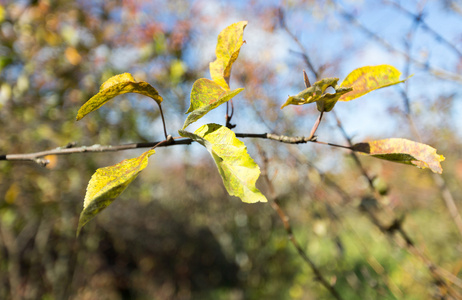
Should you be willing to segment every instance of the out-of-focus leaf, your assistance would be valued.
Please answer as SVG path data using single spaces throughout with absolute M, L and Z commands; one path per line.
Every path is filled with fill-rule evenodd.
M 344 80 L 341 85 L 343 87 L 350 87 L 354 90 L 342 96 L 338 101 L 349 101 L 362 96 L 374 90 L 403 82 L 409 78 L 409 77 L 403 80 L 399 80 L 401 73 L 397 69 L 390 65 L 380 65 L 376 66 L 367 66 L 356 69 L 349 74 Z
M 339 98 L 343 95 L 351 91 L 353 88 L 345 87 L 341 87 L 337 85 L 339 78 L 325 78 L 316 82 L 310 87 L 302 91 L 294 96 L 290 96 L 286 101 L 281 107 L 281 109 L 289 105 L 301 105 L 316 102 L 318 110 L 327 112 L 331 110 L 335 105 Z M 335 89 L 335 93 L 324 93 L 329 86 Z
M 222 87 L 215 82 L 209 79 L 201 78 L 196 81 L 193 86 L 191 93 L 191 101 L 189 109 L 186 113 L 190 113 L 185 122 L 182 129 L 185 129 L 187 126 L 201 118 L 211 110 L 228 101 L 231 99 L 243 90 L 243 88 L 241 88 L 231 91 L 223 89 Z
M 225 186 L 229 194 L 240 198 L 244 202 L 250 203 L 263 202 L 267 202 L 266 197 L 254 186 L 260 174 L 260 168 L 249 155 L 243 142 L 237 139 L 233 131 L 224 126 L 216 124 L 206 124 L 198 129 L 193 133 L 180 130 L 179 132 L 181 136 L 190 138 L 206 147 L 211 154 L 217 166 Z
M 98 109 L 111 99 L 119 95 L 127 93 L 138 93 L 149 97 L 156 101 L 159 105 L 163 100 L 155 88 L 148 83 L 143 81 L 136 81 L 131 74 L 127 73 L 115 75 L 101 85 L 99 93 L 94 96 L 85 103 L 79 110 L 76 119 L 77 121 L 81 119 L 86 115 L 91 112 Z
M 155 150 L 148 150 L 138 157 L 124 160 L 115 165 L 98 169 L 90 179 L 84 201 L 83 210 L 81 213 L 78 226 L 77 235 L 79 234 L 83 226 L 87 223 L 101 211 L 111 204 L 127 187 L 147 165 L 148 161 L 148 157 L 155 153 Z
M 212 79 L 214 81 L 219 85 L 226 90 L 230 90 L 228 84 L 232 66 L 239 54 L 241 46 L 244 43 L 243 38 L 243 31 L 247 24 L 247 21 L 241 21 L 231 25 L 226 28 L 219 34 L 216 50 L 217 59 L 209 65 Z
M 428 145 L 400 138 L 392 138 L 387 139 L 355 144 L 352 148 L 352 150 L 364 153 L 378 158 L 416 166 L 419 168 L 430 168 L 435 173 L 442 173 L 442 168 L 440 162 L 445 160 L 444 156 L 436 153 L 436 149 Z

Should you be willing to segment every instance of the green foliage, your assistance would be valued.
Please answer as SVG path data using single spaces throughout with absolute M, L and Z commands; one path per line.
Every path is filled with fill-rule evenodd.
M 311 86 L 294 96 L 290 96 L 286 101 L 281 107 L 281 109 L 289 105 L 301 105 L 316 102 L 318 110 L 322 112 L 326 111 L 327 112 L 331 111 L 334 106 L 341 96 L 353 90 L 351 87 L 341 87 L 337 85 L 339 78 L 325 78 L 321 80 L 316 82 Z M 325 92 L 328 87 L 331 87 L 335 89 L 335 94 L 325 93 Z
M 266 197 L 254 186 L 260 174 L 259 167 L 248 154 L 244 143 L 237 139 L 233 131 L 223 126 L 216 124 L 206 124 L 198 129 L 193 133 L 185 131 L 179 131 L 180 135 L 184 137 L 190 138 L 207 148 L 214 160 L 227 190 L 230 195 L 239 197 L 245 203 L 267 202 Z
M 83 210 L 80 216 L 77 234 L 78 236 L 83 226 L 99 213 L 113 202 L 115 198 L 119 196 L 147 165 L 149 156 L 150 156 L 156 152 L 153 150 L 148 150 L 138 157 L 125 160 L 115 165 L 98 169 L 93 175 L 87 187 L 87 191 L 85 197 Z

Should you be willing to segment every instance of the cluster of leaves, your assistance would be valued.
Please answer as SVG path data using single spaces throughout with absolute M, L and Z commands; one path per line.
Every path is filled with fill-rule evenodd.
M 238 56 L 244 42 L 243 35 L 247 22 L 243 21 L 230 25 L 219 34 L 216 50 L 217 59 L 209 65 L 212 80 L 203 78 L 197 80 L 193 85 L 190 99 L 191 103 L 183 127 L 179 132 L 181 137 L 188 138 L 204 146 L 212 156 L 228 193 L 239 198 L 245 203 L 267 202 L 266 198 L 255 185 L 260 173 L 260 168 L 249 155 L 245 146 L 228 127 L 217 124 L 205 124 L 194 132 L 189 132 L 185 130 L 190 124 L 197 121 L 210 111 L 227 102 L 241 92 L 243 88 L 231 90 L 229 84 L 232 67 Z M 362 96 L 374 90 L 403 82 L 400 78 L 400 72 L 390 65 L 360 67 L 350 73 L 341 84 L 337 86 L 338 78 L 323 78 L 294 96 L 290 96 L 282 106 L 307 104 L 316 102 L 318 110 L 322 113 L 331 111 L 338 101 L 349 101 Z M 155 153 L 154 147 L 135 158 L 125 160 L 113 166 L 98 169 L 89 182 L 84 202 L 84 208 L 81 214 L 77 234 L 85 224 L 114 201 L 147 165 L 149 156 Z M 420 168 L 428 168 L 437 173 L 442 173 L 440 162 L 444 160 L 443 156 L 437 154 L 435 149 L 427 145 L 403 139 L 385 139 L 356 144 L 348 149 L 379 158 L 416 166 Z M 128 72 L 111 78 L 101 86 L 99 93 L 86 102 L 78 111 L 77 121 L 89 113 L 99 108 L 115 96 L 127 93 L 136 93 L 151 97 L 160 107 L 163 99 L 154 87 L 143 81 L 136 81 Z M 172 138 L 168 136 L 162 143 L 172 143 Z M 329 87 L 335 89 L 334 93 L 326 92 Z

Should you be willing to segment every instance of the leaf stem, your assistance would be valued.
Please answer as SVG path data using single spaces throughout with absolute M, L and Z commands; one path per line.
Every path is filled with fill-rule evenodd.
M 310 133 L 309 140 L 312 140 L 314 137 L 314 135 L 316 131 L 318 128 L 323 116 L 324 111 L 321 111 L 320 114 L 312 128 Z
M 160 103 L 156 101 L 157 105 L 158 104 L 160 112 L 163 125 L 164 135 L 167 140 L 168 140 L 168 136 L 167 132 L 166 125 L 164 117 L 162 108 Z

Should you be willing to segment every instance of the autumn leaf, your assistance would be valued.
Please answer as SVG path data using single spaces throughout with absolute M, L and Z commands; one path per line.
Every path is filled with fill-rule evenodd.
M 191 93 L 190 107 L 186 113 L 190 113 L 187 118 L 184 124 L 182 129 L 185 129 L 187 126 L 201 118 L 211 110 L 228 101 L 241 92 L 244 88 L 241 88 L 231 91 L 223 89 L 222 87 L 215 82 L 209 79 L 201 78 L 196 81 L 193 86 Z
M 325 78 L 316 82 L 311 86 L 294 96 L 290 96 L 286 101 L 281 107 L 281 109 L 289 105 L 301 105 L 316 102 L 318 110 L 326 112 L 330 111 L 335 105 L 339 98 L 343 95 L 351 91 L 353 88 L 347 88 L 338 86 L 337 83 L 339 79 L 337 78 Z M 335 89 L 335 93 L 324 93 L 329 86 Z
M 226 28 L 219 34 L 216 49 L 216 54 L 217 58 L 214 62 L 210 63 L 210 71 L 213 82 L 214 81 L 225 90 L 229 90 L 229 80 L 233 63 L 235 62 L 239 54 L 241 46 L 244 42 L 243 39 L 243 31 L 247 24 L 247 21 L 241 21 L 231 25 Z
M 359 143 L 352 146 L 352 150 L 367 154 L 371 156 L 400 163 L 413 165 L 419 168 L 430 168 L 435 173 L 441 174 L 443 172 L 440 162 L 445 160 L 444 156 L 436 153 L 436 149 L 428 145 L 401 138 L 391 138 L 388 139 L 373 141 L 365 143 Z
M 137 176 L 147 165 L 148 161 L 148 157 L 155 153 L 155 150 L 148 150 L 138 157 L 125 160 L 115 165 L 98 169 L 91 178 L 88 185 L 84 201 L 83 210 L 81 213 L 77 233 L 78 236 L 83 226 L 115 200 Z
M 354 89 L 352 91 L 340 97 L 339 101 L 349 101 L 362 96 L 374 90 L 401 83 L 408 79 L 400 80 L 399 78 L 401 74 L 397 69 L 390 65 L 380 65 L 376 66 L 367 66 L 356 69 L 349 74 L 343 81 L 341 85 L 343 87 L 350 87 Z
M 149 97 L 156 101 L 159 105 L 163 100 L 155 88 L 148 83 L 143 81 L 136 81 L 131 74 L 127 73 L 115 75 L 101 85 L 99 93 L 94 96 L 85 103 L 79 110 L 76 119 L 78 121 L 91 112 L 96 110 L 113 98 L 119 95 L 127 93 L 138 93 Z
M 205 146 L 212 156 L 217 166 L 225 187 L 230 195 L 239 197 L 245 203 L 267 202 L 266 197 L 254 186 L 260 174 L 260 168 L 249 155 L 243 142 L 237 139 L 233 131 L 224 126 L 216 124 L 206 124 L 198 129 L 193 133 L 180 130 L 179 132 L 181 136 L 189 138 Z

